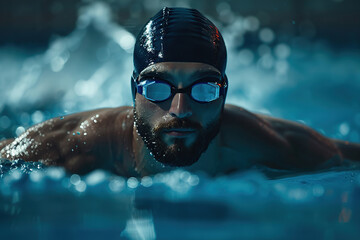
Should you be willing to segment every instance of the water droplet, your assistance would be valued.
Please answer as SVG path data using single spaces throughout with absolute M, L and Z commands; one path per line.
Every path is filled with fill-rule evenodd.
M 80 135 L 80 132 L 77 132 L 78 135 Z
M 79 192 L 83 192 L 85 191 L 87 186 L 85 182 L 84 181 L 80 181 L 79 183 L 75 185 L 75 189 Z
M 85 131 L 84 135 L 86 136 L 87 134 Z
M 129 188 L 136 188 L 138 186 L 139 182 L 135 177 L 131 177 L 127 180 L 127 184 Z
M 147 176 L 146 176 L 142 178 L 141 181 L 141 185 L 143 185 L 145 187 L 150 187 L 153 183 L 153 181 L 151 177 Z
M 64 118 L 64 116 L 60 116 L 60 120 L 63 120 Z
M 75 133 L 71 134 L 74 135 L 75 135 Z

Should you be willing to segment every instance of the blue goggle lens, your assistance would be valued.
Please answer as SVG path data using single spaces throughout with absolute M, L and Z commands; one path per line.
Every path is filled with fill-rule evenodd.
M 215 100 L 219 97 L 219 93 L 220 87 L 214 83 L 198 83 L 193 86 L 191 91 L 191 95 L 194 100 L 201 102 L 210 102 Z
M 150 82 L 148 85 L 144 86 L 144 93 L 143 95 L 148 99 L 152 101 L 163 101 L 167 99 L 171 96 L 171 86 L 165 83 L 162 83 Z
M 168 99 L 177 92 L 187 92 L 188 88 L 184 89 L 177 89 L 177 90 L 168 83 L 156 80 L 147 80 L 137 83 L 138 93 L 142 95 L 146 98 L 151 101 L 158 102 L 164 101 Z M 190 88 L 190 94 L 192 98 L 196 101 L 201 102 L 210 102 L 215 100 L 219 98 L 220 94 L 220 86 L 214 83 L 210 82 L 202 82 L 192 85 Z

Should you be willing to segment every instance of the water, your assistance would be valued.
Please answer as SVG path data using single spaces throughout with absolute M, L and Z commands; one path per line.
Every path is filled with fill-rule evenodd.
M 81 238 L 156 239 L 300 239 L 308 238 L 327 239 L 356 239 L 360 234 L 359 226 L 360 220 L 360 172 L 357 164 L 349 163 L 343 167 L 321 172 L 286 176 L 286 172 L 255 168 L 228 176 L 213 178 L 180 170 L 141 179 L 127 179 L 98 170 L 84 176 L 67 174 L 62 168 L 45 168 L 39 163 L 9 162 L 1 159 L 0 174 L 0 235 L 2 239 L 18 239 L 22 238 L 39 239 Z M 305 123 L 329 137 L 359 142 L 360 126 L 360 68 L 360 52 L 355 49 L 337 51 L 321 40 L 311 41 L 305 38 L 295 39 L 291 42 L 281 42 L 271 29 L 263 27 L 256 17 L 234 15 L 231 24 L 221 28 L 229 53 L 227 73 L 230 85 L 227 102 L 242 106 L 250 110 Z M 55 39 L 45 51 L 30 50 L 7 46 L 0 47 L 0 67 L 7 70 L 0 76 L 0 134 L 0 139 L 20 135 L 27 127 L 52 117 L 66 120 L 66 114 L 101 107 L 113 107 L 132 104 L 129 82 L 132 70 L 131 54 L 134 37 L 124 29 L 111 21 L 109 8 L 104 4 L 94 3 L 83 9 L 76 28 L 70 35 Z M 242 41 L 244 34 L 250 32 L 259 37 L 257 44 L 250 45 Z
M 28 237 L 36 239 L 61 239 L 65 236 L 95 239 L 102 237 L 126 239 L 188 239 L 220 239 L 248 238 L 257 239 L 303 239 L 306 235 L 323 239 L 336 239 L 340 237 L 353 238 L 360 233 L 358 226 L 360 219 L 358 201 L 360 194 L 360 171 L 355 169 L 338 171 L 334 169 L 324 173 L 306 174 L 284 178 L 269 180 L 257 170 L 214 179 L 180 170 L 139 179 L 132 178 L 126 179 L 101 170 L 97 170 L 85 176 L 69 175 L 61 168 L 50 167 L 44 169 L 43 165 L 31 163 L 2 161 L 1 166 L 0 201 L 1 207 L 1 231 L 3 239 Z

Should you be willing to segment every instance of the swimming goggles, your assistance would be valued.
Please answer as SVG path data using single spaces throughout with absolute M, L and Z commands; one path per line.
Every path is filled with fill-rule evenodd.
M 203 103 L 207 103 L 218 99 L 221 95 L 225 95 L 227 86 L 226 81 L 221 84 L 216 82 L 210 82 L 206 81 L 196 82 L 190 86 L 183 88 L 179 89 L 174 86 L 166 81 L 155 79 L 144 79 L 138 83 L 135 81 L 136 88 L 138 93 L 142 95 L 147 99 L 154 102 L 160 102 L 165 101 L 172 97 L 177 93 L 185 93 L 192 97 L 192 99 L 198 102 Z

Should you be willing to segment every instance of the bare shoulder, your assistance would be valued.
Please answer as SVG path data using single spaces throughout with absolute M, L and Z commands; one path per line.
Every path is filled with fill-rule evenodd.
M 132 108 L 128 107 L 114 108 L 100 109 L 68 115 L 51 119 L 31 127 L 24 133 L 12 141 L 8 141 L 1 151 L 0 156 L 9 159 L 16 159 L 20 158 L 29 161 L 42 161 L 48 164 L 64 166 L 75 172 L 81 172 L 85 165 L 87 169 L 111 165 L 106 161 L 99 162 L 99 159 L 107 159 L 111 160 L 112 155 L 111 146 L 112 136 L 114 132 L 118 131 L 117 122 L 122 119 L 126 118 L 126 113 Z
M 287 143 L 283 136 L 276 131 L 273 127 L 271 123 L 262 117 L 248 111 L 243 108 L 233 105 L 227 104 L 225 107 L 222 122 L 221 133 L 224 140 L 226 144 L 232 145 L 233 143 L 246 142 L 250 145 L 256 143 L 255 146 L 265 146 L 264 144 L 268 145 L 270 143 L 277 144 L 282 147 L 287 146 Z
M 272 167 L 309 169 L 314 168 L 330 160 L 337 162 L 341 161 L 339 151 L 333 141 L 323 136 L 309 127 L 303 124 L 259 114 L 252 113 L 242 108 L 232 105 L 226 105 L 224 112 L 224 116 L 222 129 L 223 139 L 225 139 L 225 144 L 235 148 L 239 148 L 239 146 L 245 146 L 246 151 L 253 151 L 258 153 L 257 157 L 262 160 L 257 161 Z

